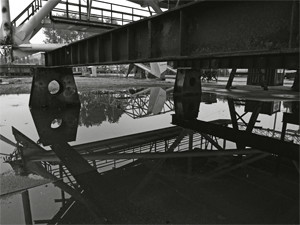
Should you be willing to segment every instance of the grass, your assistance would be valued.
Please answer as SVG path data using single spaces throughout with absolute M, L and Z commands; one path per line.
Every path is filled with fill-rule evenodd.
M 148 80 L 144 79 L 122 78 L 110 77 L 112 78 L 102 77 L 98 77 L 94 78 L 88 77 L 75 77 L 75 81 L 79 92 L 91 91 L 96 90 L 111 90 L 126 89 L 134 87 L 136 88 L 147 87 L 157 87 L 155 86 L 164 87 L 172 87 L 174 83 L 154 79 Z M 29 94 L 31 90 L 32 78 L 30 77 L 20 77 L 16 78 L 6 77 L 2 77 L 2 83 L 7 82 L 10 84 L 0 84 L 0 95 L 11 94 Z

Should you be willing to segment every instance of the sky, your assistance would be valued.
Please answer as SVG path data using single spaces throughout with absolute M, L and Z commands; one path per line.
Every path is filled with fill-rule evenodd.
M 12 20 L 34 0 L 9 0 L 10 7 L 10 11 L 11 19 Z M 43 34 L 42 30 L 41 30 L 29 41 L 34 44 L 42 44 L 45 37 Z M 116 4 L 132 6 L 137 7 L 137 5 L 133 3 L 129 2 L 125 0 L 103 0 L 101 1 L 111 2 Z M 1 19 L 2 20 L 0 16 L 0 23 L 2 22 Z M 72 0 L 75 2 L 76 2 L 76 0 Z

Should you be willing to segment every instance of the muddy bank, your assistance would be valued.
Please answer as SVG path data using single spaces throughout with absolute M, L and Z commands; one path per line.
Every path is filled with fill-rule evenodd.
M 89 77 L 75 77 L 75 81 L 77 85 L 78 91 L 82 92 L 86 91 L 99 90 L 114 90 L 125 89 L 135 87 L 133 88 L 152 87 L 173 87 L 173 82 L 162 81 L 155 79 L 147 79 L 149 80 L 143 79 L 126 78 L 110 77 L 112 78 L 102 77 L 91 78 Z M 2 77 L 1 79 L 4 84 L 0 84 L 0 95 L 7 94 L 26 94 L 30 93 L 31 88 L 32 78 L 30 77 L 22 77 L 12 78 Z
M 2 174 L 0 174 L 0 199 L 7 195 L 25 190 L 26 189 L 38 186 L 52 182 L 52 181 L 39 176 L 38 175 L 30 174 L 27 176 L 23 176 L 15 175 L 14 172 L 10 171 L 10 172 Z

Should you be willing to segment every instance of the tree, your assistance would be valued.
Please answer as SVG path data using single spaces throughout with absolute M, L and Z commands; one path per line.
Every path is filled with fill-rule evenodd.
M 83 125 L 87 127 L 92 126 L 97 126 L 101 125 L 104 121 L 108 121 L 110 123 L 117 123 L 121 117 L 124 112 L 122 108 L 121 108 L 110 103 L 116 98 L 116 94 L 108 92 L 98 91 L 100 92 L 85 92 L 80 95 L 80 99 L 81 105 L 80 114 L 79 125 Z
M 44 43 L 69 43 L 86 38 L 90 35 L 89 34 L 85 32 L 69 30 L 56 29 L 50 28 L 45 28 L 43 32 L 46 37 L 46 38 L 44 41 Z
M 92 34 L 90 34 L 86 32 L 71 30 L 64 29 L 44 28 L 43 32 L 46 37 L 46 40 L 44 40 L 44 43 L 57 43 L 66 44 L 83 39 L 88 37 Z M 76 15 L 69 15 L 69 18 L 78 19 Z M 61 17 L 67 17 L 66 14 L 62 14 Z

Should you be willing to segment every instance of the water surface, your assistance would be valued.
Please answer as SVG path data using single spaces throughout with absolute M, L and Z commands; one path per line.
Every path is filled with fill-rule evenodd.
M 184 129 L 162 132 L 162 128 L 175 127 L 171 124 L 175 106 L 172 95 L 167 94 L 163 106 L 157 106 L 161 112 L 155 115 L 151 112 L 149 92 L 133 99 L 130 90 L 114 92 L 81 93 L 81 108 L 48 113 L 30 111 L 28 105 L 29 95 L 0 95 L 0 134 L 16 143 L 15 137 L 12 132 L 12 126 L 47 151 L 37 153 L 23 157 L 23 173 L 4 162 L 5 156 L 1 155 L 1 176 L 6 176 L 8 182 L 0 185 L 13 185 L 15 193 L 7 192 L 1 196 L 1 224 L 50 223 L 142 223 L 299 223 L 299 175 L 292 160 L 261 151 L 226 154 L 221 153 L 207 136 Z M 224 96 L 211 93 L 202 93 L 197 120 L 208 121 L 226 121 L 231 128 L 229 102 L 234 101 L 234 109 L 238 119 L 239 129 L 246 129 L 244 122 L 248 122 L 254 109 L 253 102 L 242 99 L 228 99 Z M 251 133 L 278 139 L 280 138 L 284 113 L 292 113 L 299 108 L 299 102 L 287 101 L 263 102 L 263 108 Z M 286 140 L 299 145 L 299 125 L 288 124 L 287 129 Z M 210 136 L 217 144 L 229 150 L 236 149 L 236 143 Z M 16 148 L 0 140 L 0 153 L 11 154 Z M 131 134 L 138 134 L 126 139 L 115 139 L 102 145 L 100 141 L 123 137 Z M 85 144 L 97 142 L 97 148 Z M 20 181 L 17 186 L 8 181 Z M 147 135 L 143 136 L 144 132 L 155 131 Z M 128 154 L 123 159 L 119 154 Z M 48 128 L 52 123 L 55 128 Z M 172 154 L 173 152 L 187 155 Z M 18 162 L 11 158 L 11 162 Z M 69 149 L 71 145 L 75 150 Z

